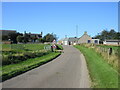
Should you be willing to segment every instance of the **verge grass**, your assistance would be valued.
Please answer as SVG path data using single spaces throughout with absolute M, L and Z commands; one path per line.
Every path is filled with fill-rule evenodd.
M 51 52 L 50 54 L 42 56 L 43 57 L 38 57 L 33 59 L 29 59 L 25 61 L 21 62 L 17 64 L 5 65 L 7 66 L 0 67 L 0 71 L 2 68 L 2 73 L 0 73 L 0 78 L 2 75 L 2 81 L 6 80 L 20 74 L 32 69 L 41 65 L 48 62 L 53 59 L 60 55 L 61 54 L 57 52 L 55 53 L 56 52 Z
M 90 76 L 92 81 L 92 83 L 91 87 L 96 88 L 118 88 L 118 72 L 109 65 L 100 55 L 101 54 L 99 54 L 94 51 L 95 50 L 91 48 L 87 48 L 83 46 L 78 45 L 74 46 L 79 49 L 84 55 L 85 56 L 89 71 Z
M 108 48 L 112 48 L 114 50 L 118 50 L 120 47 L 120 46 L 116 46 L 108 45 L 96 45 L 99 47 Z

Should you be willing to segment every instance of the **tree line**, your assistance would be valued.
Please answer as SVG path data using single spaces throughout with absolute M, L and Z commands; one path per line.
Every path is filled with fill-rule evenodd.
M 100 39 L 100 43 L 101 43 L 105 40 L 117 40 L 115 39 L 119 40 L 120 38 L 120 32 L 117 32 L 113 29 L 109 30 L 111 31 L 105 30 L 104 30 L 100 33 L 92 38 L 95 39 Z
M 32 37 L 28 34 L 27 33 L 23 34 L 18 32 L 16 33 L 9 33 L 8 36 L 4 36 L 3 34 L 2 39 L 4 41 L 12 41 L 12 43 L 19 43 L 17 42 L 22 43 L 32 42 L 36 42 L 36 41 L 41 43 L 48 42 L 53 42 L 51 41 L 56 40 L 59 38 L 55 35 L 57 34 L 49 33 L 47 34 L 43 37 L 38 37 L 40 38 L 36 37 L 38 36 Z

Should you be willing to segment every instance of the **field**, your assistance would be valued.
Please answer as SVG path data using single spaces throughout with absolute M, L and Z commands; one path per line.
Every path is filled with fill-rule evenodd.
M 92 84 L 91 87 L 94 88 L 118 88 L 118 74 L 117 70 L 112 67 L 112 66 L 108 64 L 106 60 L 104 60 L 104 59 L 99 53 L 95 53 L 97 52 L 92 48 L 88 48 L 82 45 L 76 45 L 75 47 L 79 49 L 84 55 L 86 60 L 89 72 Z
M 2 51 L 12 51 L 10 50 L 18 52 L 22 51 L 20 52 L 25 51 L 30 50 L 28 51 L 33 50 L 40 50 L 44 49 L 44 44 L 2 44 Z
M 7 44 L 3 44 L 2 47 L 3 47 L 2 52 L 2 67 L 1 65 L 0 70 L 2 70 L 2 73 L 0 73 L 0 78 L 1 76 L 3 81 L 13 77 L 27 71 L 39 66 L 45 63 L 46 63 L 60 55 L 60 52 L 51 52 L 51 49 L 49 50 L 44 49 L 45 46 L 49 46 L 50 48 L 50 45 L 40 44 L 11 44 L 13 45 Z M 59 45 L 58 47 L 60 47 Z

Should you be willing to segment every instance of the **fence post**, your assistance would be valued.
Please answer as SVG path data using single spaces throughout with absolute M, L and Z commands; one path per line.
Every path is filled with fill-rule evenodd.
M 109 48 L 108 51 L 108 60 L 109 58 L 109 57 L 112 53 L 112 48 Z

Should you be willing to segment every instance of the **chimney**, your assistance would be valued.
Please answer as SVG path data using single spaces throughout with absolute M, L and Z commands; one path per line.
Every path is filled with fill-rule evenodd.
M 43 33 L 44 32 L 41 32 L 41 37 Z
M 84 34 L 87 34 L 87 31 L 85 31 Z

